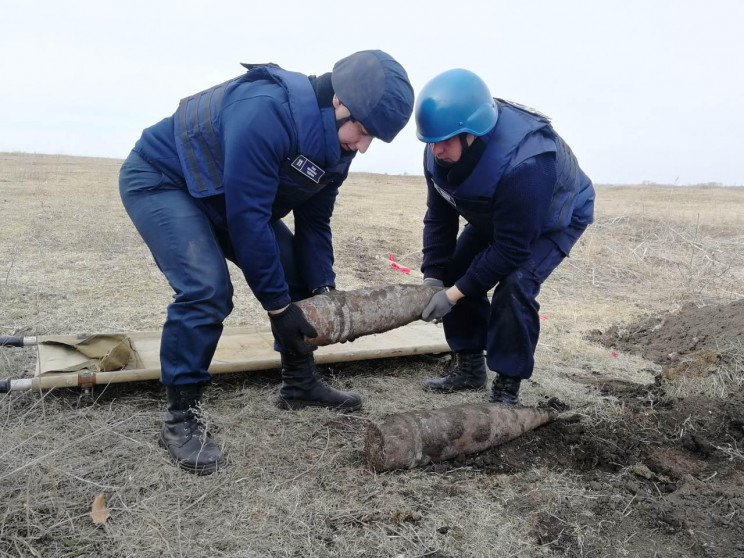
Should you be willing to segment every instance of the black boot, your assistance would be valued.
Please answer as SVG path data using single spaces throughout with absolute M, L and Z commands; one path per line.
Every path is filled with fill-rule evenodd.
M 489 401 L 492 403 L 499 403 L 513 405 L 519 405 L 519 392 L 521 379 L 497 374 L 492 384 L 492 393 Z
M 426 380 L 423 384 L 424 389 L 435 391 L 446 392 L 465 390 L 476 390 L 484 387 L 487 380 L 487 373 L 484 355 L 481 351 L 464 351 L 455 353 L 456 363 L 454 370 L 442 378 L 430 379 Z
M 280 409 L 299 409 L 310 406 L 326 407 L 342 410 L 356 410 L 362 406 L 361 398 L 357 393 L 339 391 L 332 388 L 318 377 L 313 355 L 292 355 L 281 353 L 283 381 L 276 404 Z
M 200 383 L 180 386 L 166 386 L 167 402 L 167 410 L 161 432 L 160 443 L 170 454 L 181 469 L 200 475 L 208 475 L 223 467 L 226 463 L 217 445 L 211 438 L 206 430 L 204 425 L 197 416 L 204 384 Z

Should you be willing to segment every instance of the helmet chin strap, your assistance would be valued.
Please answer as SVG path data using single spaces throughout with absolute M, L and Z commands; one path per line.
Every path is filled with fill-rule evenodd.
M 349 116 L 341 118 L 335 120 L 337 131 L 347 122 L 355 122 L 355 120 L 352 116 Z
M 346 117 L 340 118 L 335 120 L 337 132 L 339 131 L 342 126 L 348 122 L 356 122 L 356 120 L 352 117 L 354 116 L 348 116 Z M 341 149 L 342 153 L 344 152 L 343 148 L 342 150 Z M 353 153 L 356 153 L 356 150 L 354 150 Z
M 459 139 L 461 148 L 461 156 L 465 154 L 467 150 L 471 147 L 470 146 L 467 141 L 467 132 L 463 132 L 463 133 L 458 134 Z

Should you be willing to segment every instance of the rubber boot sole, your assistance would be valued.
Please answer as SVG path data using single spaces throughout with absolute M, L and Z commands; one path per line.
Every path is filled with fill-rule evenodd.
M 361 402 L 355 405 L 347 405 L 343 403 L 336 406 L 329 405 L 319 401 L 315 400 L 283 399 L 285 398 L 278 397 L 275 401 L 276 407 L 283 410 L 298 410 L 309 407 L 327 408 L 332 410 L 345 411 L 354 411 L 359 409 L 363 406 Z
M 161 434 L 159 438 L 159 445 L 164 449 L 165 449 L 169 456 L 176 464 L 181 469 L 193 474 L 200 476 L 209 475 L 223 468 L 227 465 L 227 459 L 222 456 L 220 460 L 205 466 L 201 466 L 193 465 L 184 461 L 180 460 L 173 455 L 168 448 Z

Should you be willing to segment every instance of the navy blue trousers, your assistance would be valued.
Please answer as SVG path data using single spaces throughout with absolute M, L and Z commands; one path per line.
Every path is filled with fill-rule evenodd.
M 173 302 L 169 304 L 161 340 L 161 382 L 166 385 L 182 385 L 210 380 L 208 369 L 223 329 L 223 322 L 233 309 L 233 288 L 228 271 L 227 260 L 235 261 L 233 248 L 221 215 L 209 204 L 191 196 L 185 186 L 174 183 L 133 151 L 122 165 L 119 177 L 120 194 L 126 210 L 174 292 Z M 297 301 L 310 295 L 297 271 L 293 234 L 283 222 L 275 221 L 272 225 L 280 250 L 281 260 L 292 299 Z
M 468 350 L 486 350 L 487 363 L 490 369 L 506 376 L 524 379 L 531 377 L 534 366 L 534 355 L 540 332 L 539 304 L 536 299 L 542 284 L 563 260 L 565 255 L 552 240 L 546 237 L 540 237 L 532 244 L 530 259 L 497 284 L 490 304 L 487 296 L 462 298 L 444 318 L 443 323 L 446 339 L 453 352 Z M 487 247 L 492 240 L 490 236 L 481 233 L 474 227 L 468 224 L 459 236 L 452 261 L 445 274 L 444 283 L 448 287 L 454 284 L 466 271 L 475 256 Z M 570 229 L 564 233 L 574 244 L 584 230 Z

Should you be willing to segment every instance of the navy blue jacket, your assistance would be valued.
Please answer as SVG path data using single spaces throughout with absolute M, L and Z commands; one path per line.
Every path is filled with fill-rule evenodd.
M 496 126 L 480 139 L 486 144 L 482 155 L 465 180 L 454 186 L 448 182 L 447 170 L 437 164 L 429 146 L 425 149 L 424 172 L 428 187 L 427 211 L 424 221 L 424 238 L 422 271 L 426 277 L 443 278 L 446 267 L 454 252 L 461 215 L 490 241 L 488 248 L 475 258 L 464 276 L 454 284 L 467 296 L 482 295 L 526 261 L 530 255 L 530 246 L 538 237 L 547 236 L 567 255 L 580 234 L 593 219 L 594 191 L 592 183 L 579 167 L 571 150 L 553 129 L 547 118 L 505 101 L 497 100 L 499 114 Z
M 294 212 L 295 236 L 300 272 L 309 289 L 325 285 L 335 285 L 330 221 L 338 189 L 346 177 L 354 152 L 342 153 L 338 139 L 333 108 L 320 108 L 309 80 L 306 76 L 268 65 L 252 68 L 244 75 L 182 100 L 174 115 L 145 130 L 134 150 L 173 181 L 184 186 L 203 207 L 215 226 L 229 232 L 236 260 L 254 294 L 266 310 L 278 309 L 289 303 L 290 299 L 271 222 Z

